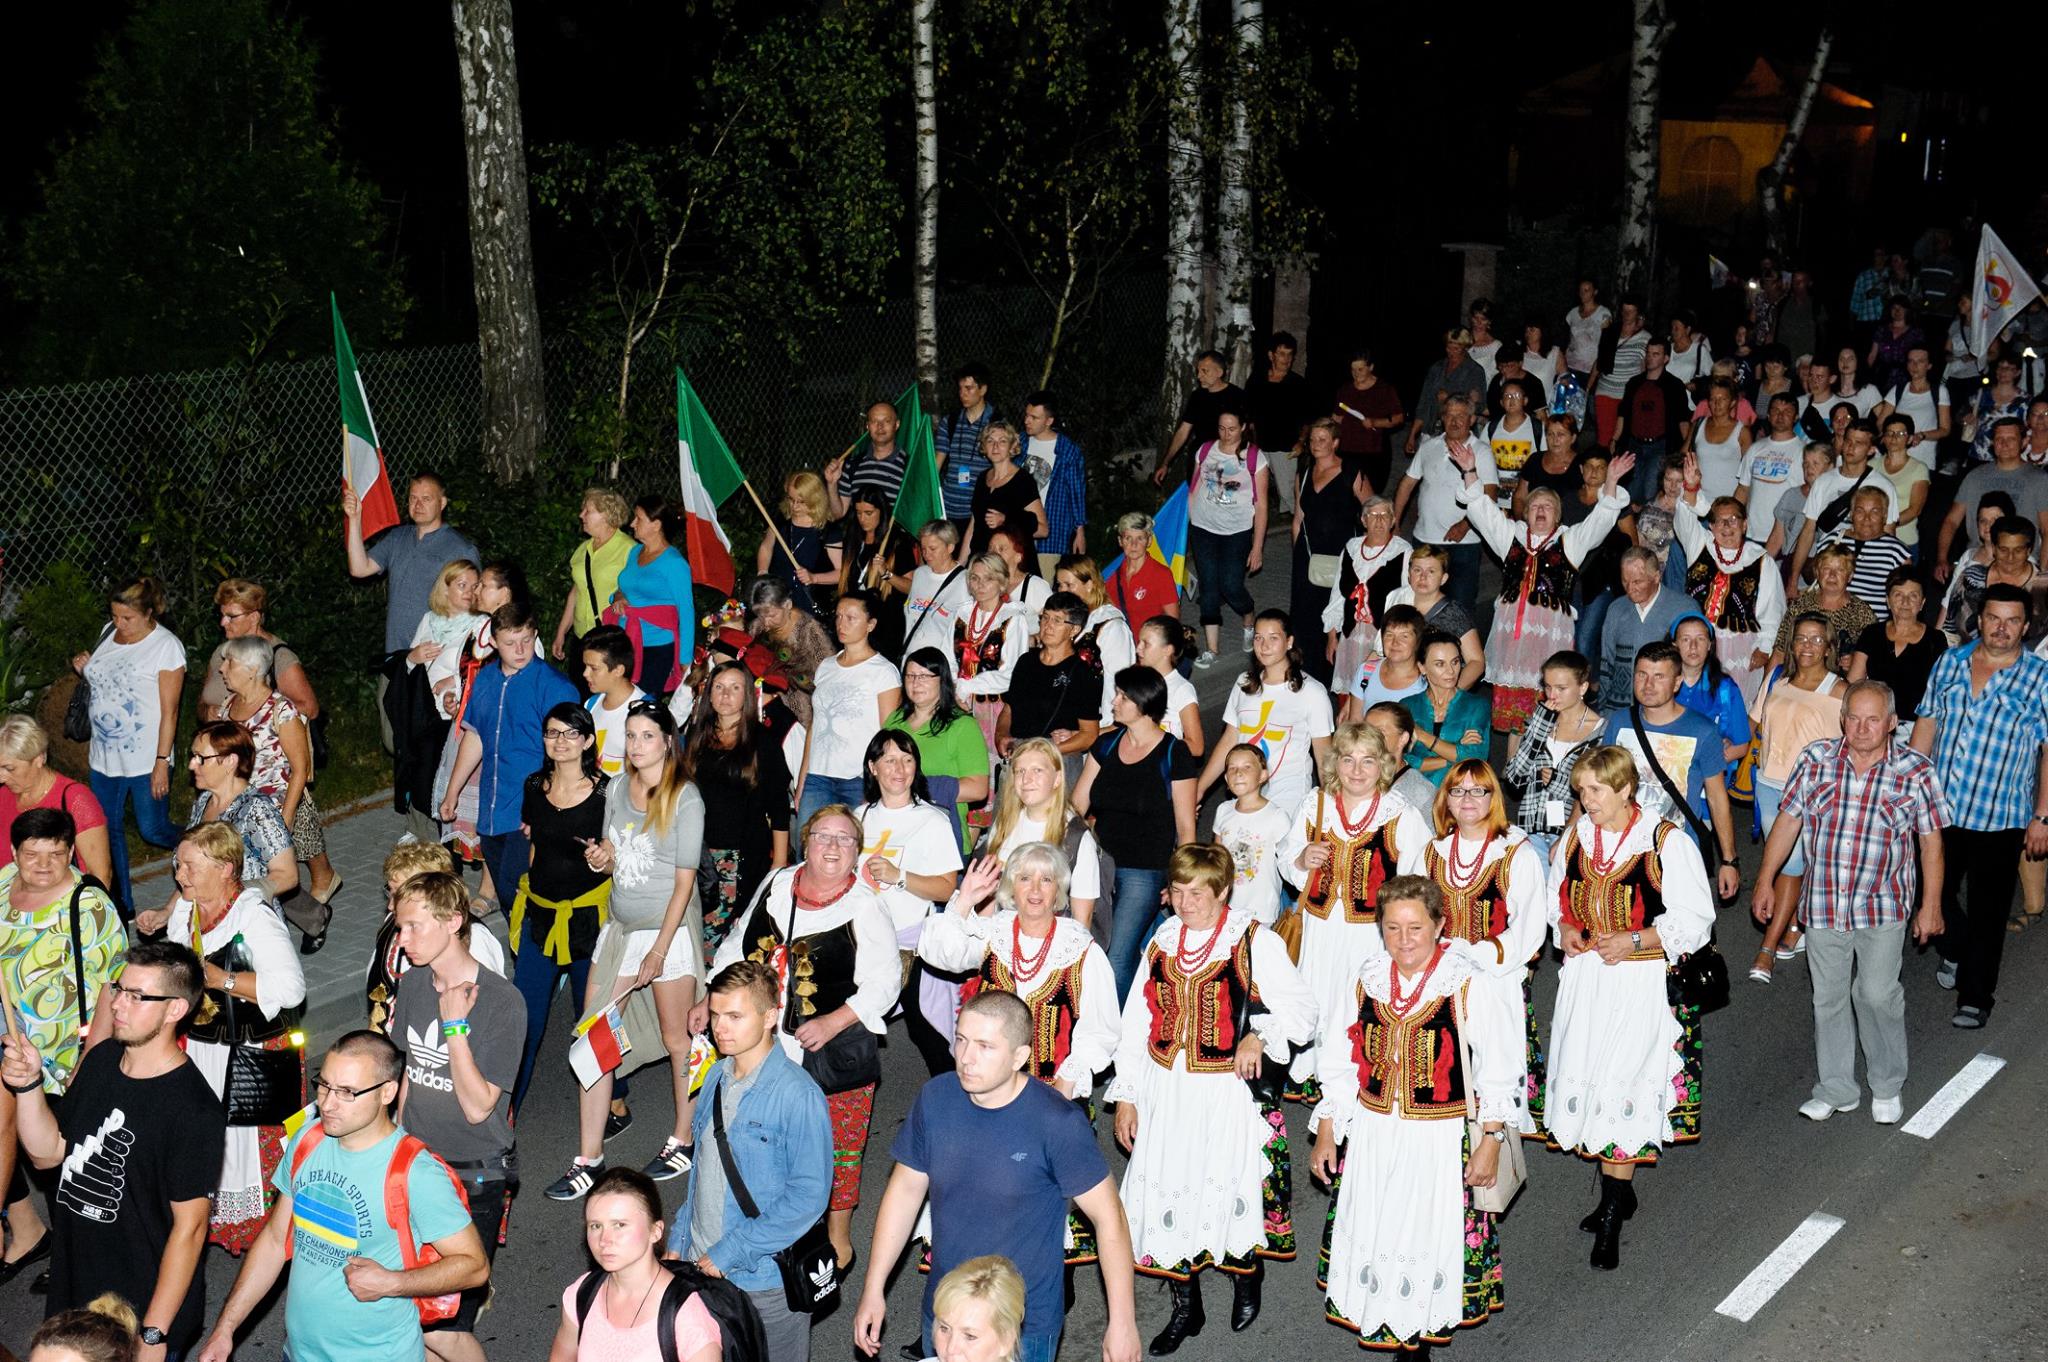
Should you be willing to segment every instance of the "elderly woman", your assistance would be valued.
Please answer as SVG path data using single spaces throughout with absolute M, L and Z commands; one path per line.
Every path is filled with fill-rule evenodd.
M 342 882 L 327 856 L 321 819 L 310 788 L 313 771 L 309 734 L 304 720 L 273 683 L 274 649 L 267 641 L 254 637 L 230 640 L 224 645 L 221 674 L 230 692 L 220 718 L 245 726 L 254 741 L 255 761 L 250 780 L 251 789 L 275 799 L 291 831 L 294 853 L 310 867 L 309 905 L 288 905 L 287 916 L 305 935 L 300 949 L 309 956 L 323 947 L 333 899 Z
M 638 543 L 621 532 L 631 513 L 621 494 L 605 487 L 586 488 L 579 506 L 578 521 L 586 539 L 569 554 L 570 587 L 550 648 L 554 660 L 574 659 L 580 654 L 571 644 L 593 630 L 617 593 L 619 576 Z
M 834 1176 L 827 1228 L 843 1271 L 854 1259 L 851 1230 L 880 1065 L 878 1041 L 900 990 L 899 957 L 889 911 L 861 874 L 862 829 L 851 808 L 832 804 L 814 813 L 802 828 L 803 861 L 773 873 L 751 914 L 729 933 L 717 953 L 713 974 L 743 957 L 772 965 L 781 979 L 783 993 L 778 1032 L 784 1052 L 799 1062 L 825 1092 L 834 1134 Z
M 214 594 L 223 640 L 210 657 L 196 709 L 202 722 L 218 718 L 228 696 L 218 673 L 226 640 L 242 637 L 262 637 L 276 648 L 274 667 L 277 688 L 290 700 L 310 726 L 321 717 L 321 705 L 297 653 L 266 628 L 267 591 L 260 583 L 238 578 L 223 581 Z
M 70 665 L 89 684 L 92 733 L 89 749 L 90 790 L 103 810 L 109 837 L 111 890 L 124 918 L 133 915 L 125 826 L 127 805 L 134 803 L 138 828 L 145 842 L 162 847 L 174 846 L 178 834 L 168 818 L 167 800 L 180 701 L 187 673 L 184 645 L 158 622 L 167 602 L 161 587 L 152 577 L 140 577 L 124 583 L 108 595 L 110 622 L 93 651 L 74 654 Z
M 779 576 L 759 575 L 747 584 L 745 595 L 749 628 L 753 636 L 772 651 L 791 684 L 781 699 L 798 723 L 809 729 L 813 716 L 812 695 L 817 667 L 835 651 L 833 641 L 809 607 L 798 603 L 788 582 Z
M 1793 622 L 1807 614 L 1818 614 L 1827 621 L 1832 669 L 1843 675 L 1858 641 L 1877 620 L 1869 605 L 1848 590 L 1856 562 L 1854 549 L 1838 541 L 1821 548 L 1812 559 L 1815 585 L 1789 600 L 1771 649 L 1770 665 L 1775 668 L 1791 661 Z
M 1304 622 L 1321 618 L 1341 571 L 1363 501 L 1373 493 L 1365 475 L 1345 463 L 1339 449 L 1339 422 L 1333 417 L 1323 417 L 1309 424 L 1307 440 L 1310 457 L 1294 490 L 1296 509 L 1290 532 L 1292 537 L 1290 615 Z M 1326 647 L 1305 649 L 1307 671 L 1327 686 L 1331 681 L 1335 650 Z
M 189 766 L 197 793 L 186 824 L 188 830 L 216 821 L 232 827 L 243 840 L 246 856 L 242 877 L 245 885 L 262 888 L 274 903 L 297 888 L 299 877 L 290 832 L 275 800 L 254 789 L 251 782 L 257 755 L 254 739 L 246 726 L 225 719 L 202 724 L 193 737 Z
M 1025 528 L 1034 541 L 1047 534 L 1047 518 L 1039 486 L 1018 461 L 1020 442 L 1016 429 L 1008 422 L 997 418 L 984 428 L 980 438 L 981 451 L 990 466 L 979 475 L 973 491 L 968 552 L 977 555 L 991 550 L 994 532 L 1006 526 L 1015 525 Z
M 1025 1313 L 1026 1289 L 1023 1279 L 1010 1260 L 993 1254 L 966 1260 L 940 1279 L 933 1300 L 932 1336 L 935 1356 L 926 1362 L 1016 1362 Z
M 1672 999 L 1671 983 L 1680 961 L 1708 944 L 1714 924 L 1715 894 L 1693 839 L 1677 824 L 1642 816 L 1634 759 L 1626 748 L 1609 745 L 1585 757 L 1574 772 L 1583 812 L 1553 851 L 1549 916 L 1564 955 L 1550 1036 L 1544 1117 L 1553 1143 L 1601 1165 L 1601 1202 L 1580 1226 L 1595 1235 L 1591 1266 L 1609 1271 L 1617 1267 L 1622 1226 L 1638 1204 L 1632 1182 L 1639 1165 L 1656 1163 L 1663 1145 L 1699 1139 L 1703 1072 L 1699 1012 Z
M 1105 585 L 1108 600 L 1122 612 L 1129 626 L 1136 632 L 1154 617 L 1179 618 L 1179 589 L 1171 569 L 1151 554 L 1153 523 L 1150 517 L 1137 511 L 1120 516 L 1115 526 L 1120 552 Z
M 19 814 L 39 808 L 60 810 L 71 817 L 75 831 L 73 841 L 75 865 L 105 886 L 113 883 L 106 818 L 96 798 L 85 785 L 48 768 L 49 736 L 40 723 L 26 715 L 12 715 L 0 721 L 0 867 L 7 866 L 12 857 L 8 831 Z
M 1333 733 L 1324 784 L 1302 803 L 1280 848 L 1281 875 L 1300 890 L 1301 934 L 1298 956 L 1305 983 L 1320 1005 L 1354 978 L 1361 963 L 1377 948 L 1378 893 L 1381 883 L 1396 874 L 1420 873 L 1432 834 L 1429 811 L 1416 808 L 1392 789 L 1402 765 L 1391 757 L 1379 731 L 1363 723 L 1344 724 Z M 1312 1048 L 1298 1053 L 1292 1077 L 1304 1092 L 1315 1068 Z
M 1067 554 L 1058 559 L 1054 582 L 1056 590 L 1077 595 L 1090 610 L 1085 625 L 1072 646 L 1105 677 L 1111 677 L 1138 660 L 1135 633 L 1119 607 L 1109 601 L 1095 559 L 1085 554 Z M 1098 722 L 1106 729 L 1113 721 L 1111 714 L 1112 693 L 1104 691 Z
M 1477 535 L 1504 561 L 1501 590 L 1486 647 L 1486 675 L 1493 685 L 1492 724 L 1494 730 L 1518 736 L 1540 699 L 1542 665 L 1551 655 L 1574 645 L 1578 566 L 1605 540 L 1629 502 L 1622 485 L 1634 467 L 1634 454 L 1624 454 L 1610 462 L 1600 502 L 1584 519 L 1561 530 L 1563 503 L 1554 491 L 1539 487 L 1527 497 L 1527 522 L 1513 521 L 1501 513 L 1479 481 L 1475 455 L 1469 447 L 1450 456 L 1465 479 L 1458 499 Z
M 1505 1303 L 1496 1217 L 1473 1206 L 1473 1188 L 1495 1185 L 1503 1147 L 1523 1115 L 1523 1053 L 1513 1024 L 1512 987 L 1453 946 L 1458 937 L 1438 881 L 1402 874 L 1381 886 L 1378 931 L 1385 945 L 1327 1005 L 1344 1009 L 1327 1020 L 1316 1064 L 1324 1095 L 1316 1111 L 1312 1168 L 1337 1189 L 1327 1231 L 1327 1267 L 1319 1276 L 1330 1321 L 1355 1333 L 1364 1348 L 1417 1351 L 1449 1342 L 1453 1329 L 1480 1324 Z
M 163 930 L 170 940 L 191 947 L 203 960 L 207 996 L 189 1033 L 187 1053 L 215 1091 L 224 1096 L 232 1049 L 247 1046 L 272 1051 L 294 1049 L 293 1025 L 306 995 L 305 980 L 283 921 L 258 888 L 245 885 L 243 868 L 248 851 L 231 825 L 205 821 L 187 832 L 176 850 L 175 875 L 180 894 L 167 909 L 141 915 L 137 923 L 146 931 Z M 283 1151 L 282 1126 L 235 1124 L 232 1112 L 220 1182 L 213 1199 L 210 1241 L 239 1256 L 261 1232 L 272 1195 L 271 1180 Z
M 1401 588 L 1407 579 L 1407 562 L 1412 546 L 1395 533 L 1396 525 L 1392 501 L 1383 496 L 1370 496 L 1362 504 L 1360 514 L 1363 533 L 1346 541 L 1334 584 L 1319 616 L 1325 636 L 1324 654 L 1333 665 L 1334 691 L 1339 694 L 1355 694 L 1355 680 L 1364 664 L 1378 650 L 1377 633 L 1389 593 Z
M 1116 1105 L 1115 1138 L 1131 1154 L 1121 1189 L 1138 1272 L 1168 1280 L 1173 1301 L 1170 1319 L 1149 1347 L 1153 1357 L 1171 1353 L 1205 1324 L 1198 1273 L 1213 1267 L 1234 1277 L 1231 1329 L 1248 1329 L 1260 1310 L 1264 1259 L 1294 1257 L 1290 1178 L 1283 1117 L 1274 1099 L 1255 1091 L 1269 1049 L 1281 1064 L 1291 1047 L 1306 1045 L 1315 1029 L 1317 1003 L 1278 936 L 1227 906 L 1236 868 L 1229 852 L 1215 844 L 1189 844 L 1174 851 L 1166 872 L 1174 912 L 1146 941 L 1141 969 L 1123 1010 L 1114 1077 L 1104 1097 Z

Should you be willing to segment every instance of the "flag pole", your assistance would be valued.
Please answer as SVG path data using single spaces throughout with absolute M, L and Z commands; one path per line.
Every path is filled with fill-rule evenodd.
M 769 531 L 788 558 L 794 570 L 803 571 L 791 547 L 781 534 L 775 520 L 749 479 L 743 479 L 740 485 L 745 489 L 763 517 Z

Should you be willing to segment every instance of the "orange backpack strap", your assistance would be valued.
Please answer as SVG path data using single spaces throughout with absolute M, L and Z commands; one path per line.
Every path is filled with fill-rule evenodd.
M 421 1265 L 422 1259 L 411 1226 L 408 1182 L 410 1169 L 417 1158 L 423 1154 L 433 1161 L 449 1179 L 459 1202 L 467 1209 L 466 1193 L 459 1178 L 440 1157 L 427 1148 L 417 1136 L 405 1132 L 400 1138 L 387 1169 L 384 1188 L 384 1211 L 387 1222 L 397 1235 L 403 1270 L 410 1270 Z
M 290 1178 L 294 1182 L 313 1149 L 324 1137 L 324 1126 L 316 1119 L 307 1125 L 293 1150 L 290 1167 Z M 292 1258 L 296 1235 L 287 1234 L 285 1257 L 288 1262 Z

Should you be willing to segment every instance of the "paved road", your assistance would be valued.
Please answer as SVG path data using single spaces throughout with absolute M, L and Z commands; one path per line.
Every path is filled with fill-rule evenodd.
M 1784 966 L 1770 988 L 1737 979 L 1733 1005 L 1707 1019 L 1705 1138 L 1641 1177 L 1642 1208 L 1625 1233 L 1620 1271 L 1596 1274 L 1586 1263 L 1589 1240 L 1575 1224 L 1598 1196 L 1591 1167 L 1566 1156 L 1533 1152 L 1529 1186 L 1503 1224 L 1507 1310 L 1456 1341 L 1449 1354 L 1464 1358 L 1575 1359 L 1845 1358 L 1917 1362 L 1929 1358 L 2015 1359 L 2048 1356 L 2038 1295 L 2048 1268 L 2048 1192 L 2039 1120 L 2048 1107 L 2048 1063 L 2034 1039 L 2048 1030 L 2048 931 L 2013 941 L 1998 1009 L 1988 1030 L 1965 1034 L 1949 1027 L 1950 997 L 1935 988 L 1930 957 L 1907 960 L 1912 1075 L 1905 1093 L 1909 1117 L 1978 1054 L 2001 1057 L 2007 1065 L 1930 1140 L 1873 1124 L 1864 1110 L 1816 1126 L 1795 1115 L 1812 1082 L 1809 995 L 1803 959 Z M 541 1358 L 557 1322 L 561 1288 L 582 1268 L 577 1210 L 538 1195 L 574 1147 L 574 1082 L 559 1063 L 539 1075 L 520 1128 L 527 1179 L 480 1334 L 493 1358 Z M 382 901 L 377 867 L 401 826 L 387 811 L 352 818 L 329 831 L 330 852 L 348 880 L 328 949 L 310 963 L 311 1033 L 319 1045 L 360 1020 L 359 980 Z M 1225 1293 L 1211 1286 L 1211 1325 L 1178 1354 L 1186 1359 L 1349 1356 L 1355 1345 L 1325 1321 L 1307 1257 L 1270 1268 L 1263 1318 L 1246 1336 L 1232 1336 L 1216 1308 Z M 915 1050 L 895 1031 L 885 1047 L 858 1240 L 864 1243 L 888 1168 L 886 1149 L 924 1075 Z M 1746 1323 L 1715 1308 L 1816 1212 L 1845 1223 Z M 637 1125 L 610 1148 L 615 1162 L 651 1157 L 671 1112 L 663 1071 L 647 1070 L 636 1091 Z M 1327 1202 L 1308 1177 L 1305 1113 L 1294 1110 L 1296 1219 L 1310 1254 Z M 1096 1282 L 1084 1278 L 1063 1355 L 1073 1362 L 1095 1357 L 1104 1317 Z M 921 1279 L 901 1272 L 892 1291 L 888 1359 L 914 1326 Z M 850 1358 L 850 1307 L 821 1320 L 813 1336 L 816 1357 Z M 272 1307 L 247 1334 L 240 1356 L 278 1357 L 282 1311 Z M 0 1291 L 0 1318 L 15 1343 L 35 1307 L 19 1282 Z M 1746 961 L 1756 929 L 1730 911 L 1720 934 L 1730 961 Z M 1164 1290 L 1140 1280 L 1140 1327 L 1148 1340 L 1166 1317 Z M 1229 655 L 1198 681 L 1210 714 L 1234 675 Z M 208 1257 L 209 1301 L 223 1299 L 237 1265 L 217 1252 Z M 565 1003 L 553 1015 L 547 1053 L 560 1055 L 571 1019 Z M 1261 602 L 1285 595 L 1285 577 L 1272 570 L 1253 580 Z M 1539 982 L 1539 1008 L 1547 1019 L 1554 967 Z

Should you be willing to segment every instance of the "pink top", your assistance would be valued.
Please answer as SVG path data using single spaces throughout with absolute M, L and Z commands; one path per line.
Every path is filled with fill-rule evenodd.
M 58 774 L 44 797 L 35 807 L 61 809 L 71 814 L 78 832 L 106 826 L 106 820 L 101 805 L 84 784 Z M 10 864 L 13 858 L 12 842 L 9 833 L 20 810 L 14 790 L 0 785 L 0 868 Z M 75 853 L 73 862 L 84 870 L 83 861 Z
M 1830 671 L 1818 691 L 1805 690 L 1784 677 L 1768 692 L 1761 705 L 1761 748 L 1758 775 L 1775 786 L 1784 785 L 1799 754 L 1812 741 L 1842 737 L 1839 679 Z
M 615 1325 L 607 1318 L 601 1289 L 583 1325 L 576 1355 L 579 1362 L 651 1362 L 661 1356 L 656 1332 L 659 1315 L 659 1289 L 650 1296 L 639 1323 L 630 1329 Z M 719 1327 L 699 1297 L 693 1294 L 677 1313 L 675 1325 L 678 1357 L 688 1359 L 704 1348 L 722 1345 Z M 562 1310 L 566 1318 L 575 1319 L 577 1289 L 586 1278 L 580 1276 L 563 1291 Z

